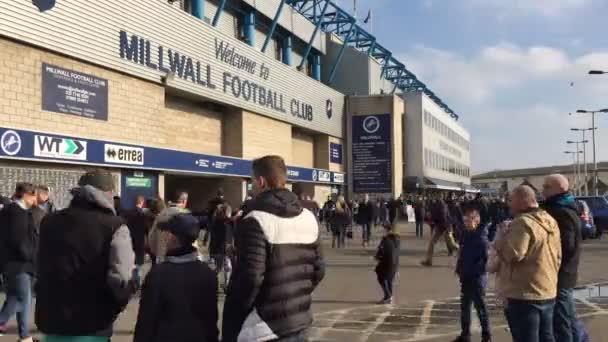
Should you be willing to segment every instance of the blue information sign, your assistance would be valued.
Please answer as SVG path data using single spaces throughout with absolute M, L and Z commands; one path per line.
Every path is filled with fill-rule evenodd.
M 379 114 L 377 115 L 371 115 L 353 116 L 352 121 L 352 127 L 353 189 L 353 193 L 388 193 L 392 192 L 392 156 L 391 133 L 391 114 Z
M 65 136 L 21 130 L 0 128 L 0 158 L 15 158 L 39 161 L 60 162 L 89 165 L 97 165 L 123 168 L 189 172 L 211 174 L 249 178 L 251 173 L 251 161 L 237 158 L 202 154 L 157 148 Z M 319 183 L 328 183 L 341 184 L 344 180 L 344 174 L 323 170 L 288 166 L 289 181 Z
M 343 160 L 342 155 L 342 145 L 340 144 L 334 143 L 330 143 L 330 161 L 331 163 L 342 164 Z

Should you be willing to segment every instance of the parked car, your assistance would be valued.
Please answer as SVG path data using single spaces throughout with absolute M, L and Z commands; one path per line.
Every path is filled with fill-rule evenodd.
M 577 197 L 577 200 L 585 201 L 592 213 L 594 222 L 596 227 L 596 238 L 600 238 L 603 233 L 608 229 L 608 201 L 605 197 L 601 196 L 590 196 L 586 197 Z
M 580 208 L 581 214 L 580 216 L 582 225 L 582 239 L 588 239 L 596 237 L 597 231 L 594 221 L 593 214 L 590 209 L 588 205 L 585 201 L 581 200 L 576 201 Z

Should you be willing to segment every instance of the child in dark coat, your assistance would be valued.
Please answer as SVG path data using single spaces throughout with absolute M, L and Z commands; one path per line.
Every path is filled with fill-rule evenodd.
M 375 257 L 378 263 L 375 269 L 378 281 L 384 293 L 384 297 L 378 304 L 393 304 L 393 283 L 399 267 L 400 247 L 400 237 L 395 233 L 393 224 L 385 224 L 384 227 L 386 231 L 386 234 L 381 241 Z
M 198 237 L 199 231 L 198 220 L 189 214 L 177 214 L 158 224 L 160 231 L 160 243 L 166 245 L 167 254 L 164 262 L 155 266 L 147 276 L 143 285 L 137 321 L 134 336 L 134 342 L 217 342 L 219 338 L 219 332 L 217 327 L 218 315 L 217 295 L 218 287 L 216 274 L 205 264 L 198 259 L 198 253 L 193 243 Z
M 486 266 L 488 259 L 488 249 L 489 245 L 485 229 L 480 229 L 480 216 L 479 209 L 473 206 L 466 206 L 464 209 L 464 224 L 465 228 L 462 235 L 459 257 L 457 263 L 456 272 L 460 279 L 461 285 L 461 335 L 453 342 L 469 342 L 471 338 L 470 325 L 471 327 L 471 305 L 472 303 L 477 311 L 482 330 L 482 342 L 487 342 L 491 341 L 491 333 L 487 311 L 484 299 L 487 276 Z

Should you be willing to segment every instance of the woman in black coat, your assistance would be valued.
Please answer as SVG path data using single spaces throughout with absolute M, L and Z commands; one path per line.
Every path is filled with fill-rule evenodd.
M 375 258 L 378 262 L 374 272 L 376 272 L 378 281 L 384 293 L 384 297 L 379 304 L 392 304 L 393 300 L 393 283 L 399 267 L 400 247 L 400 237 L 394 231 L 394 226 L 388 224 L 384 226 L 386 234 L 383 238 L 378 248 Z
M 346 232 L 347 228 L 352 222 L 352 213 L 343 196 L 339 196 L 337 200 L 335 209 L 333 215 L 330 220 L 332 227 L 332 248 L 344 248 L 346 243 Z

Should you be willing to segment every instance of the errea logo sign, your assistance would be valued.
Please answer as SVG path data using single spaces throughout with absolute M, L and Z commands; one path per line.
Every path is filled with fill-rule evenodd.
M 105 144 L 104 149 L 104 161 L 108 163 L 122 164 L 131 165 L 135 165 L 144 166 L 144 149 L 139 147 L 125 146 L 123 145 Z

